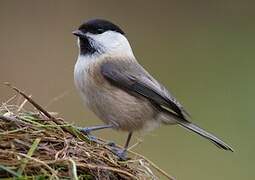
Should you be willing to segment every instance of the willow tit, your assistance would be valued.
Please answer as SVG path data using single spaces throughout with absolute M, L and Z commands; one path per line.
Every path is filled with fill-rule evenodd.
M 161 124 L 174 124 L 179 125 L 198 134 L 212 142 L 221 149 L 233 151 L 231 147 L 218 138 L 199 127 L 190 121 L 190 116 L 184 108 L 169 91 L 150 75 L 137 61 L 134 55 L 124 32 L 116 25 L 106 20 L 98 19 L 94 19 L 82 24 L 73 34 L 78 37 L 79 54 L 74 71 L 74 81 L 83 101 L 106 125 L 97 126 L 85 129 L 86 132 L 106 128 L 112 128 L 129 132 L 127 140 L 124 149 L 118 155 L 124 158 L 133 131 L 153 129 Z

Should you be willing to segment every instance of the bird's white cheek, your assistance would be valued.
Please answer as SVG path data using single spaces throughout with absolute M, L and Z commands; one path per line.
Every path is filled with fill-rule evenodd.
M 109 54 L 125 56 L 130 57 L 134 57 L 131 47 L 126 37 L 119 33 L 111 31 L 109 31 L 102 34 L 95 35 L 91 34 L 88 34 L 89 37 L 94 40 L 93 42 L 94 46 L 97 46 L 103 48 L 104 53 Z

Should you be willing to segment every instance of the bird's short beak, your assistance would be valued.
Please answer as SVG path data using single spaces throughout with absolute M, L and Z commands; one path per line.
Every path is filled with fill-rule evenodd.
M 80 37 L 84 37 L 85 35 L 82 31 L 78 30 L 76 30 L 71 33 L 74 34 L 76 36 Z

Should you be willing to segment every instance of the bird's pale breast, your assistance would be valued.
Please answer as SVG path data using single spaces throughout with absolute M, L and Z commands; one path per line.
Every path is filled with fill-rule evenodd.
M 110 84 L 103 77 L 100 72 L 100 63 L 90 63 L 86 64 L 86 68 L 80 64 L 76 64 L 75 71 L 75 82 L 76 86 L 80 93 L 86 105 L 102 120 L 107 124 L 111 124 L 116 125 L 116 128 L 127 131 L 134 130 L 139 130 L 144 128 L 148 128 L 151 124 L 155 124 L 155 120 L 157 115 L 157 110 L 153 107 L 149 101 L 141 97 L 135 97 L 120 89 Z

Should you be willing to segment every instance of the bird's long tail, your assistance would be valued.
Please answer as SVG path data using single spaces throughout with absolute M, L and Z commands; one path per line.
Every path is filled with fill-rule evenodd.
M 196 125 L 188 121 L 178 121 L 178 124 L 183 127 L 194 132 L 207 139 L 213 143 L 218 147 L 222 149 L 232 151 L 233 153 L 233 149 L 227 144 L 215 136 L 210 133 L 209 133 Z

